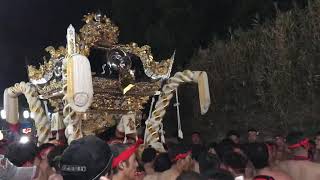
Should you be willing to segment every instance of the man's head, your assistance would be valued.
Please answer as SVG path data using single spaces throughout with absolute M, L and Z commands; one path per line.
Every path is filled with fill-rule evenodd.
M 30 142 L 26 143 L 14 142 L 8 146 L 8 149 L 5 155 L 6 158 L 16 166 L 21 167 L 29 167 L 33 166 L 37 153 L 37 147 L 34 143 Z
M 249 158 L 253 164 L 256 169 L 260 169 L 264 168 L 268 166 L 269 158 L 268 148 L 266 144 L 260 143 L 252 143 L 248 145 L 247 150 L 247 154 Z
M 190 169 L 192 164 L 192 155 L 190 150 L 185 146 L 181 144 L 178 144 L 171 146 L 168 152 L 169 156 L 170 159 L 173 164 L 175 164 L 178 169 L 182 171 L 186 171 Z
M 285 138 L 281 135 L 276 135 L 274 139 L 275 143 L 278 148 L 281 148 L 285 146 Z
M 37 164 L 42 172 L 49 174 L 49 175 L 52 174 L 51 168 L 50 168 L 47 156 L 55 147 L 55 145 L 54 144 L 46 143 L 41 145 L 40 145 L 38 149 L 37 158 L 39 162 L 37 162 Z
M 169 157 L 168 153 L 161 153 L 155 158 L 154 165 L 154 170 L 157 172 L 162 172 L 167 170 L 171 168 L 171 161 Z
M 49 166 L 56 171 L 60 170 L 59 169 L 59 162 L 61 158 L 61 156 L 63 153 L 63 152 L 66 148 L 66 146 L 55 146 L 53 150 L 48 153 L 47 157 Z
M 249 143 L 253 143 L 257 141 L 258 131 L 256 129 L 250 128 L 248 131 L 248 141 Z
M 217 155 L 216 149 L 217 147 L 217 143 L 213 142 L 214 143 L 210 143 L 208 146 L 208 151 L 207 152 L 212 155 Z
M 318 132 L 317 133 L 315 138 L 316 148 L 318 150 L 320 150 L 320 131 Z
M 232 130 L 227 133 L 227 138 L 231 140 L 236 144 L 239 144 L 240 142 L 240 136 L 238 132 L 234 130 Z
M 294 153 L 297 155 L 296 153 L 306 152 L 308 151 L 310 146 L 309 141 L 309 139 L 305 137 L 304 133 L 299 131 L 292 131 L 294 132 L 290 132 L 287 137 L 286 140 L 288 147 Z
M 199 132 L 193 132 L 191 136 L 192 144 L 202 144 L 202 141 L 201 136 Z
M 231 140 L 229 139 L 225 139 L 221 141 L 216 147 L 216 149 L 215 149 L 219 157 L 222 158 L 225 154 L 230 152 L 234 152 L 235 147 L 235 143 Z
M 105 142 L 98 138 L 94 136 L 87 136 L 77 140 L 72 141 L 70 145 L 65 150 L 62 155 L 60 163 L 60 170 L 64 180 L 75 180 L 73 179 L 82 180 L 93 180 L 93 179 L 97 180 L 100 176 L 104 175 L 111 169 L 112 155 L 109 146 Z
M 157 153 L 155 149 L 151 147 L 147 147 L 149 148 L 145 148 L 142 153 L 141 159 L 143 163 L 152 163 L 156 157 Z
M 206 152 L 202 152 L 199 156 L 198 160 L 199 164 L 199 169 L 201 174 L 211 169 L 218 169 L 220 166 L 220 161 L 217 155 Z
M 242 155 L 238 153 L 234 152 L 232 152 L 225 154 L 223 157 L 222 164 L 222 168 L 231 172 L 234 176 L 244 174 L 247 164 L 248 160 Z
M 113 174 L 120 177 L 120 178 L 127 179 L 134 179 L 136 171 L 137 171 L 138 163 L 136 159 L 136 154 L 135 154 L 138 147 L 138 144 L 115 144 L 111 146 L 111 150 L 113 154 L 114 158 L 112 164 L 112 166 Z

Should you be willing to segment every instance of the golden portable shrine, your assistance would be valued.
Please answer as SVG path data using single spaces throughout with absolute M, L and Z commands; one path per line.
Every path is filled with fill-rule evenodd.
M 50 55 L 50 59 L 44 58 L 43 64 L 38 67 L 28 65 L 29 82 L 22 82 L 6 89 L 4 93 L 4 105 L 8 123 L 13 124 L 18 123 L 18 96 L 23 94 L 26 98 L 36 126 L 38 140 L 40 144 L 48 141 L 53 131 L 64 130 L 69 143 L 73 140 L 92 134 L 96 134 L 116 125 L 118 131 L 122 132 L 125 136 L 135 134 L 143 119 L 142 112 L 151 97 L 152 99 L 149 116 L 145 120 L 145 130 L 144 143 L 161 149 L 161 142 L 164 142 L 162 120 L 168 106 L 178 87 L 181 83 L 190 82 L 198 83 L 201 114 L 206 113 L 210 105 L 210 97 L 206 72 L 185 70 L 177 73 L 171 77 L 171 72 L 174 61 L 174 52 L 172 57 L 158 62 L 153 58 L 150 45 L 139 46 L 135 43 L 123 44 L 118 43 L 119 30 L 117 26 L 113 24 L 109 18 L 100 14 L 92 13 L 84 16 L 85 23 L 77 33 L 71 24 L 67 30 L 67 45 L 56 48 L 50 46 L 45 49 Z M 98 64 L 99 70 L 93 73 L 91 67 L 93 63 Z M 47 114 L 49 106 L 54 112 L 51 117 Z M 182 136 L 181 128 L 179 128 L 179 136 Z

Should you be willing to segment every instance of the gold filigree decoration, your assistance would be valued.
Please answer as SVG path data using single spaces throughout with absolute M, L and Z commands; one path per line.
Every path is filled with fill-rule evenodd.
M 143 64 L 144 70 L 147 76 L 148 76 L 154 79 L 165 78 L 169 78 L 172 68 L 172 66 L 174 62 L 174 55 L 170 58 L 169 59 L 158 62 L 154 60 L 151 50 L 151 47 L 147 45 L 140 47 L 135 43 L 129 43 L 131 44 L 122 45 L 118 45 L 113 48 L 118 48 L 122 50 L 127 53 L 131 53 L 136 55 L 139 57 Z
M 89 13 L 89 14 L 84 16 L 84 19 L 83 19 L 86 24 L 80 29 L 80 32 L 76 40 L 80 54 L 82 54 L 88 56 L 90 51 L 91 47 L 98 44 L 109 47 L 118 43 L 119 29 L 115 24 L 111 22 L 111 20 L 104 15 L 103 17 L 101 14 L 93 13 Z
M 66 53 L 66 49 L 62 46 L 61 46 L 57 49 L 51 46 L 49 46 L 44 50 L 50 54 L 50 58 L 48 61 L 44 56 L 44 64 L 37 68 L 35 66 L 29 65 L 28 68 L 28 76 L 31 81 L 36 80 L 34 81 L 42 79 L 45 75 L 47 73 L 52 72 L 54 68 L 54 64 L 53 60 L 56 60 L 65 57 Z
M 93 102 L 91 106 L 92 109 L 102 111 L 118 112 L 137 111 L 141 110 L 144 108 L 144 104 L 149 100 L 149 96 L 126 96 L 128 95 L 122 96 L 118 96 L 105 93 L 101 94 L 95 94 L 93 98 Z
M 120 95 L 122 94 L 121 83 L 117 80 L 108 79 L 99 77 L 94 77 L 93 79 L 93 83 L 94 93 L 110 93 Z M 136 82 L 134 87 L 127 92 L 126 95 L 132 95 L 149 96 L 154 95 L 156 91 L 158 91 L 161 87 L 161 83 L 160 81 L 156 81 L 154 82 Z
M 93 77 L 93 83 L 94 95 L 93 102 L 90 108 L 86 113 L 81 125 L 84 134 L 96 133 L 97 131 L 111 126 L 115 124 L 114 116 L 120 116 L 132 110 L 137 114 L 135 124 L 139 125 L 142 118 L 142 111 L 149 98 L 155 94 L 161 87 L 162 79 L 169 78 L 174 60 L 174 56 L 166 60 L 160 62 L 156 62 L 151 52 L 151 47 L 147 45 L 140 47 L 135 43 L 122 45 L 118 44 L 119 28 L 112 23 L 110 19 L 99 14 L 91 13 L 84 16 L 85 23 L 78 33 L 75 37 L 75 43 L 76 52 L 89 57 L 90 51 L 93 47 L 102 47 L 108 50 L 115 48 L 122 50 L 127 53 L 133 54 L 139 57 L 143 65 L 144 71 L 147 76 L 151 78 L 146 82 L 137 82 L 133 79 L 131 83 L 135 85 L 124 95 L 121 88 L 123 84 L 117 79 L 112 79 Z M 31 82 L 35 84 L 41 97 L 49 100 L 50 104 L 54 109 L 54 111 L 61 111 L 64 107 L 62 100 L 62 94 L 58 94 L 63 90 L 63 81 L 54 79 L 52 75 L 54 68 L 58 61 L 67 56 L 67 51 L 65 47 L 60 47 L 56 49 L 50 46 L 45 49 L 51 56 L 49 61 L 45 60 L 44 64 L 37 68 L 33 66 L 28 66 L 28 74 Z M 65 68 L 62 73 L 66 73 Z M 42 80 L 40 81 L 31 81 L 33 80 Z M 107 112 L 109 115 L 104 114 Z
M 28 75 L 30 80 L 38 80 L 44 77 L 45 73 L 51 72 L 53 70 L 54 66 L 53 62 L 51 61 L 45 61 L 43 65 L 40 65 L 39 69 L 34 66 L 30 65 L 28 67 Z
M 45 48 L 45 51 L 49 53 L 51 55 L 50 60 L 54 60 L 59 59 L 65 57 L 67 53 L 66 48 L 62 46 L 58 47 L 58 49 L 56 49 L 52 46 L 49 46 Z
M 41 88 L 42 87 L 37 86 L 39 93 L 44 99 L 48 99 L 49 98 L 54 94 L 59 92 L 62 91 L 63 85 L 63 81 L 56 81 L 56 79 L 49 81 L 49 84 L 46 85 Z
M 99 131 L 102 131 L 106 128 L 114 126 L 116 123 L 116 122 L 112 114 L 109 114 L 105 112 L 99 111 L 94 111 L 90 110 L 85 113 L 83 113 L 82 124 L 82 129 L 84 136 L 96 133 L 99 133 Z
M 63 108 L 63 102 L 61 98 L 54 98 L 54 99 L 53 98 L 49 99 L 49 101 L 50 105 L 55 109 L 52 111 L 56 112 L 61 111 Z

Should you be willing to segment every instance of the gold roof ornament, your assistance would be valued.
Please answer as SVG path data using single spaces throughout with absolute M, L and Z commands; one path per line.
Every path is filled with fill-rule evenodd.
M 111 20 L 104 15 L 103 17 L 100 13 L 87 13 L 89 14 L 85 15 L 83 20 L 86 24 L 81 28 L 77 40 L 78 47 L 81 55 L 82 54 L 88 56 L 90 52 L 90 48 L 94 46 L 100 45 L 104 46 L 109 47 L 118 43 L 119 29 L 115 24 L 111 22 Z
M 174 61 L 175 55 L 175 51 L 173 54 L 170 58 L 159 62 L 155 61 L 151 52 L 151 47 L 147 45 L 140 47 L 135 43 L 131 43 L 129 44 L 116 46 L 120 49 L 128 53 L 130 53 L 134 54 L 138 56 L 142 62 L 144 67 L 144 71 L 147 76 L 153 79 L 166 79 L 170 77 L 171 72 Z

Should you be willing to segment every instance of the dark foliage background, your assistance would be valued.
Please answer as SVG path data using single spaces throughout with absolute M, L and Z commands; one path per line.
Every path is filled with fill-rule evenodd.
M 255 20 L 252 28 L 245 30 L 237 29 L 231 33 L 230 39 L 226 40 L 213 39 L 208 48 L 199 50 L 191 60 L 190 68 L 208 71 L 210 82 L 211 93 L 213 97 L 213 105 L 206 116 L 199 116 L 199 111 L 189 113 L 189 108 L 184 113 L 184 120 L 191 122 L 191 127 L 198 128 L 205 132 L 208 137 L 222 137 L 227 130 L 237 129 L 244 133 L 250 127 L 254 127 L 260 130 L 265 137 L 277 133 L 283 134 L 294 129 L 299 129 L 311 134 L 319 130 L 320 121 L 320 63 L 319 59 L 320 41 L 320 0 L 315 0 L 302 9 L 295 7 L 289 11 L 283 12 L 276 8 L 276 17 L 263 23 Z M 184 101 L 194 102 L 198 100 L 190 93 L 184 92 Z M 188 103 L 194 109 L 199 109 L 197 104 Z

